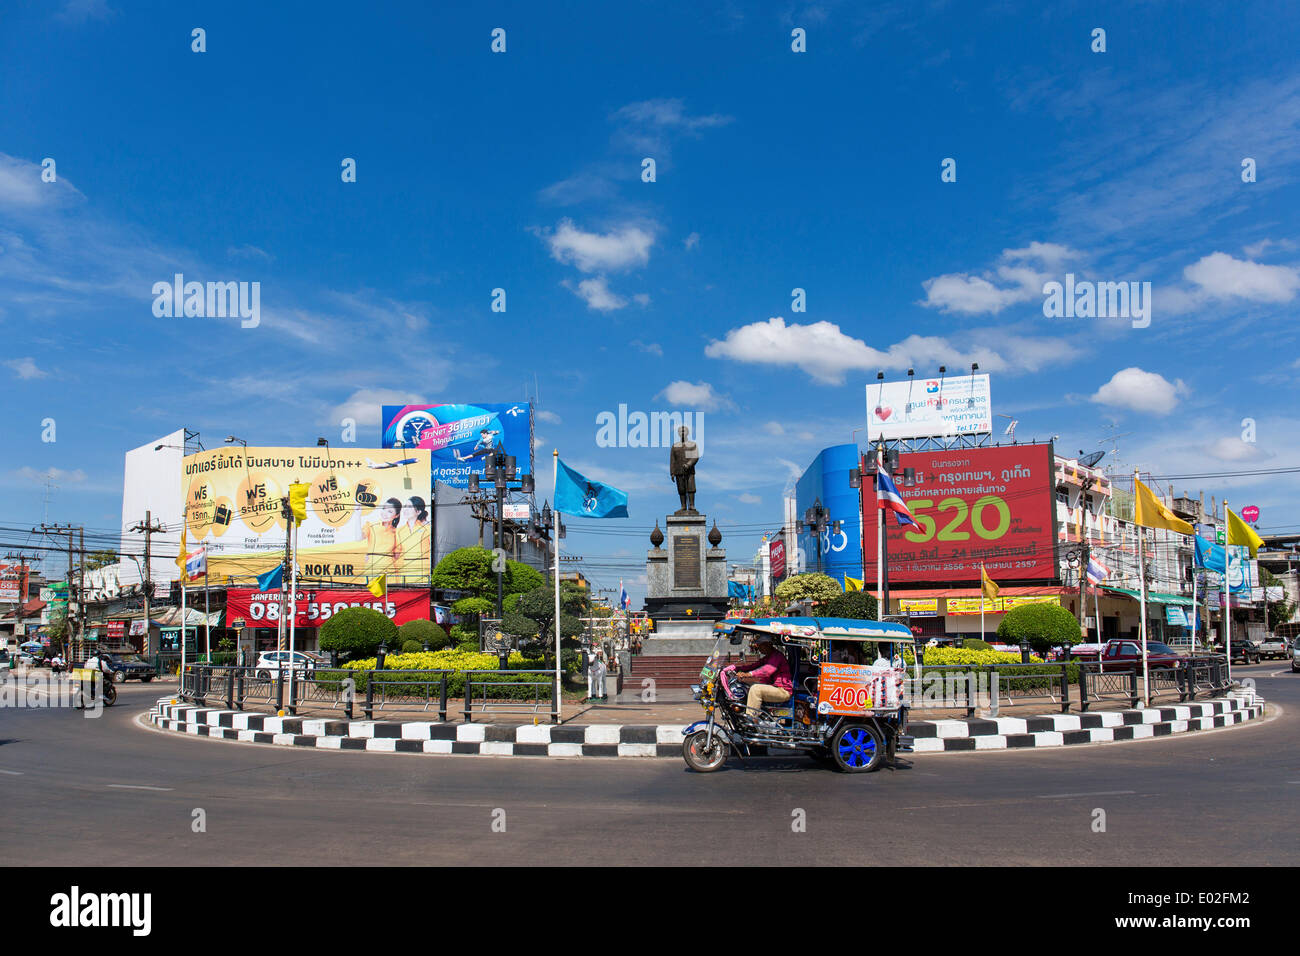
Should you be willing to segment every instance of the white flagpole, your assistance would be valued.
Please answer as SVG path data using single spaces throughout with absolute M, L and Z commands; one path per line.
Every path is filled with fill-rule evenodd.
M 181 640 L 181 658 L 180 681 L 182 693 L 184 688 L 184 673 L 186 665 L 186 619 L 187 615 L 186 582 L 188 575 L 187 559 L 188 555 L 183 555 L 183 568 L 181 573 L 182 595 L 180 636 Z M 146 633 L 150 623 L 146 621 Z
M 1191 628 L 1191 638 L 1190 653 L 1194 655 L 1196 649 L 1197 627 L 1197 618 L 1196 614 L 1197 604 L 1197 577 L 1195 571 L 1195 549 L 1193 552 L 1193 565 L 1192 570 L 1193 590 Z
M 884 511 L 881 505 L 879 486 L 879 476 L 880 470 L 883 466 L 879 443 L 876 449 L 876 473 L 874 481 L 878 529 L 877 540 L 877 575 L 878 621 L 883 621 L 885 612 L 884 603 L 883 580 L 883 565 Z
M 290 519 L 293 523 L 289 529 L 292 536 L 293 549 L 291 571 L 291 588 L 287 611 L 289 618 L 289 690 L 289 705 L 292 710 L 294 699 L 296 661 L 294 656 L 295 646 L 297 572 L 298 524 L 291 511 Z
M 562 710 L 561 647 L 560 560 L 560 538 L 559 533 L 560 515 L 557 498 L 553 512 L 552 538 L 554 545 L 554 565 L 555 623 L 555 689 L 557 708 Z M 553 498 L 558 490 L 558 449 L 554 449 L 553 454 Z
M 1224 526 L 1225 532 L 1223 549 L 1224 555 L 1223 590 L 1223 615 L 1225 631 L 1225 652 L 1227 660 L 1227 676 L 1230 683 L 1231 679 L 1231 598 L 1230 593 L 1228 539 L 1228 503 L 1225 497 L 1223 501 L 1224 515 Z
M 1143 675 L 1143 706 L 1147 708 L 1150 704 L 1149 689 L 1149 677 L 1147 651 L 1147 634 L 1145 556 L 1144 544 L 1145 540 L 1144 528 L 1136 522 L 1136 512 L 1138 493 L 1139 472 L 1136 468 L 1134 473 L 1135 515 L 1135 527 L 1138 537 L 1138 565 L 1140 581 L 1140 628 L 1142 651 Z

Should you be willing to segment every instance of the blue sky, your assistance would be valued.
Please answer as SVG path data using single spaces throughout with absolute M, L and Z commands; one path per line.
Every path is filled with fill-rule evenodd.
M 45 473 L 56 477 L 49 520 L 117 528 L 123 452 L 185 424 L 212 446 L 232 432 L 255 444 L 311 444 L 356 417 L 359 445 L 377 445 L 380 403 L 517 401 L 537 388 L 539 460 L 557 446 L 567 463 L 628 490 L 632 519 L 567 539 L 606 587 L 625 577 L 636 600 L 645 529 L 676 504 L 663 449 L 597 448 L 596 416 L 618 408 L 704 412 L 706 425 L 698 504 L 722 524 L 732 561 L 750 561 L 761 529 L 780 525 L 782 490 L 822 447 L 846 441 L 862 423 L 866 382 L 978 363 L 992 375 L 993 410 L 1018 418 L 1017 438 L 1060 436 L 1061 450 L 1094 449 L 1115 423 L 1123 465 L 1162 475 L 1295 467 L 1297 336 L 1293 316 L 1300 285 L 1300 70 L 1294 54 L 1300 13 L 1293 3 L 941 3 L 832 3 L 316 4 L 310 7 L 75 0 L 5 4 L 0 22 L 0 324 L 7 413 L 0 418 L 5 526 L 41 521 Z M 1152 282 L 1152 321 L 1044 318 L 1042 284 L 1070 272 L 1083 280 Z M 153 316 L 151 287 L 178 272 L 195 281 L 260 281 L 262 322 Z M 1263 529 L 1293 527 L 1294 475 L 1176 483 L 1261 507 Z M 940 182 L 940 162 L 956 159 L 957 182 Z M 343 158 L 357 160 L 357 182 L 340 181 Z M 490 311 L 493 288 L 506 289 L 507 312 Z M 191 52 L 192 28 L 205 29 L 207 52 Z M 807 312 L 792 312 L 792 288 L 806 289 Z M 40 441 L 45 417 L 57 420 L 57 442 Z M 792 29 L 806 30 L 807 53 L 791 51 Z M 56 160 L 57 182 L 41 182 L 44 158 Z M 643 158 L 656 160 L 656 182 L 641 182 Z M 496 27 L 506 30 L 506 53 L 489 50 Z M 1256 420 L 1256 442 L 1242 442 L 1242 419 Z M 1106 52 L 1091 52 L 1095 27 L 1106 30 Z M 1255 160 L 1256 182 L 1241 181 L 1245 157 Z

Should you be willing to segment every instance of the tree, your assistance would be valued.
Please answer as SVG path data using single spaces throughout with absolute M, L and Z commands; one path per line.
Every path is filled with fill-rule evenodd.
M 1061 606 L 1052 604 L 1030 604 L 1017 606 L 1007 613 L 998 628 L 997 635 L 1004 643 L 1015 644 L 1027 641 L 1036 653 L 1045 654 L 1054 646 L 1069 646 L 1081 641 L 1080 626 L 1074 615 Z
M 777 600 L 785 604 L 809 601 L 815 604 L 833 599 L 843 593 L 839 584 L 831 577 L 823 573 L 814 572 L 794 575 L 776 586 L 775 593 Z
M 433 652 L 445 648 L 450 641 L 446 631 L 436 623 L 425 619 L 415 619 L 402 624 L 398 629 L 399 639 L 404 642 L 413 640 L 419 642 L 422 648 L 426 642 Z
M 1288 601 L 1284 599 L 1279 601 L 1266 601 L 1267 621 L 1270 630 L 1274 630 L 1281 624 L 1290 622 L 1296 610 L 1295 602 Z M 1283 582 L 1264 567 L 1259 567 L 1260 585 L 1266 589 L 1272 587 L 1283 588 Z
M 398 628 L 385 614 L 369 608 L 357 607 L 345 609 L 330 617 L 320 628 L 319 646 L 324 651 L 334 651 L 354 659 L 374 656 L 381 642 L 390 648 L 397 647 Z
M 503 583 L 503 589 L 506 595 L 522 594 L 547 584 L 547 577 L 532 567 L 522 562 L 509 560 L 506 563 L 506 571 Z
M 876 620 L 878 607 L 875 596 L 863 591 L 854 591 L 841 594 L 823 603 L 818 609 L 819 616 L 870 620 Z
M 85 571 L 93 571 L 117 563 L 119 559 L 116 551 L 112 550 L 101 550 L 88 553 L 84 559 L 82 565 Z
M 467 547 L 455 550 L 439 561 L 431 576 L 431 586 L 435 588 L 466 591 L 475 596 L 484 595 L 489 589 L 495 596 L 496 576 L 492 569 L 493 554 L 490 550 L 480 547 Z
M 501 630 L 506 634 L 526 640 L 535 640 L 539 638 L 541 631 L 540 625 L 534 620 L 516 612 L 506 612 L 501 623 Z
M 555 598 L 553 588 L 540 587 L 520 596 L 516 605 L 517 613 L 536 622 L 541 633 L 552 637 L 555 613 L 554 606 Z M 582 633 L 582 626 L 578 618 L 587 611 L 588 594 L 585 590 L 570 582 L 561 582 L 562 637 Z

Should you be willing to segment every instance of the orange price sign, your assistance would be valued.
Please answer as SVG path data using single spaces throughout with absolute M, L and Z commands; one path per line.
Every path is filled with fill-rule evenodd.
M 818 682 L 818 714 L 862 715 L 870 711 L 873 705 L 871 690 L 872 671 L 868 665 L 823 662 L 821 666 Z

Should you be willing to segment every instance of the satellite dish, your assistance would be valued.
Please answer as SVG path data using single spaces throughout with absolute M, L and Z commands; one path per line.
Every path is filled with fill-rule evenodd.
M 1079 459 L 1079 465 L 1091 468 L 1097 464 L 1104 456 L 1106 453 L 1104 449 L 1087 454 Z

